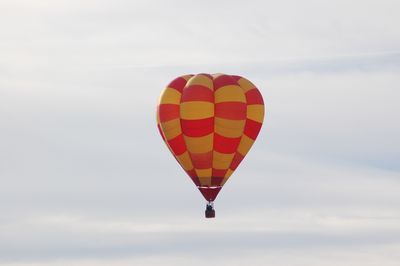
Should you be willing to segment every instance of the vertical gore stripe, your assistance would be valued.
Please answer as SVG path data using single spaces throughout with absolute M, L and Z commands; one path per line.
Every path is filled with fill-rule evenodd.
M 243 77 L 220 74 L 199 74 L 182 76 L 173 80 L 162 93 L 157 110 L 157 125 L 161 135 L 174 156 L 196 185 L 203 188 L 223 186 L 244 158 L 260 131 L 264 116 L 264 102 L 260 92 L 253 83 Z M 212 198 L 216 197 L 217 192 Z

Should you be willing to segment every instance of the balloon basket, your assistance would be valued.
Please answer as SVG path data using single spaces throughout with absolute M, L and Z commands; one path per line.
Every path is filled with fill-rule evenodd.
M 215 210 L 206 210 L 205 213 L 205 217 L 208 218 L 215 218 Z
M 213 206 L 213 202 L 209 202 L 206 206 L 205 215 L 206 218 L 215 218 L 215 210 Z

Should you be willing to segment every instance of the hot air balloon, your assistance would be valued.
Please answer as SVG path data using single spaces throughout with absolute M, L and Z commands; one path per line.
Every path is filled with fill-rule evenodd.
M 160 133 L 169 150 L 197 187 L 207 202 L 205 214 L 206 218 L 216 217 L 213 203 L 221 189 L 241 162 L 250 149 L 258 135 L 262 125 L 264 116 L 264 105 L 262 96 L 256 86 L 242 76 L 219 74 L 202 74 L 180 76 L 169 83 L 161 95 L 157 109 L 157 122 Z

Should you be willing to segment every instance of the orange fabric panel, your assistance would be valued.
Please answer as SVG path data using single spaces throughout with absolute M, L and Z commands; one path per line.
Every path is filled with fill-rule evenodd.
M 214 104 L 209 102 L 201 101 L 194 101 L 190 102 L 185 102 L 180 104 L 180 118 L 182 119 L 191 120 L 195 120 L 209 118 L 214 116 Z
M 175 104 L 179 105 L 181 100 L 181 92 L 178 91 L 178 90 L 171 88 L 166 88 L 162 94 L 160 100 L 160 104 Z
M 199 137 L 192 137 L 184 136 L 185 141 L 187 148 L 190 153 L 204 153 L 209 152 L 213 150 L 213 142 L 214 134 L 210 134 L 205 136 Z
M 211 180 L 212 168 L 208 168 L 210 169 L 195 169 L 197 175 L 200 181 L 200 184 L 203 186 L 211 186 Z
M 222 87 L 215 91 L 215 103 L 226 102 L 240 102 L 245 103 L 246 101 L 246 97 L 243 92 L 243 91 L 239 86 L 235 85 L 228 85 Z
M 215 120 L 215 133 L 225 137 L 234 138 L 241 137 L 244 131 L 245 122 L 247 121 L 243 120 L 235 120 L 227 119 L 216 117 Z
M 171 120 L 161 123 L 160 127 L 161 125 L 166 140 L 168 140 L 172 139 L 181 134 L 182 134 L 180 119 L 178 118 L 176 119 Z
M 236 153 L 221 153 L 214 150 L 213 153 L 213 162 L 212 167 L 215 169 L 225 170 L 228 169 L 235 154 Z
M 247 108 L 247 118 L 253 120 L 257 122 L 262 123 L 264 116 L 264 105 L 258 104 L 254 105 L 248 105 Z
M 188 151 L 186 151 L 180 155 L 176 156 L 176 158 L 184 170 L 188 171 L 194 168 L 190 157 Z
M 198 74 L 193 76 L 187 81 L 187 82 L 185 87 L 189 87 L 195 85 L 206 87 L 213 91 L 213 80 L 211 75 L 207 74 Z

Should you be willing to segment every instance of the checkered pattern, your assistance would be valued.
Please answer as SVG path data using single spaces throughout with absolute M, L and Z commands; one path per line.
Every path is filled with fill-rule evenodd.
M 261 128 L 264 116 L 264 106 L 263 99 L 258 89 L 249 81 L 243 77 L 220 74 L 199 74 L 181 76 L 172 81 L 162 93 L 157 110 L 158 127 L 162 136 L 168 147 L 177 160 L 198 187 L 207 200 L 214 200 L 219 191 L 238 166 L 253 144 Z

